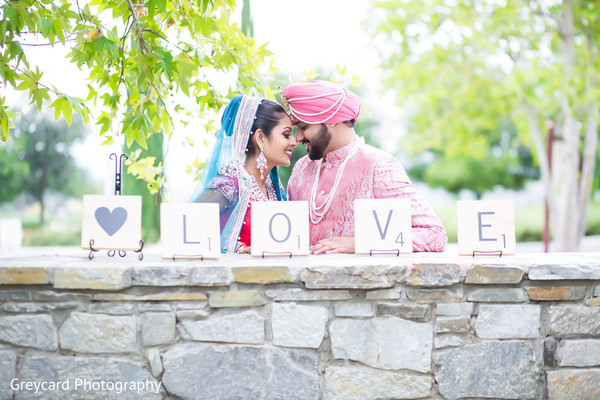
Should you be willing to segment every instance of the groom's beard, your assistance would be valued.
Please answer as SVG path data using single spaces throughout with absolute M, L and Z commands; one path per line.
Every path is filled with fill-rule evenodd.
M 318 160 L 323 158 L 326 150 L 331 140 L 331 135 L 328 131 L 326 124 L 322 124 L 319 130 L 314 137 L 310 142 L 311 148 L 308 154 L 310 160 Z

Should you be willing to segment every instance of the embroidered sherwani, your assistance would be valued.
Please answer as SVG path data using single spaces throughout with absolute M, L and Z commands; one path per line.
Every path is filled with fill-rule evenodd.
M 310 241 L 312 245 L 325 238 L 345 236 L 354 236 L 354 200 L 372 198 L 394 198 L 409 199 L 411 204 L 413 252 L 423 251 L 440 252 L 444 250 L 448 239 L 441 222 L 431 207 L 416 190 L 399 161 L 390 154 L 368 145 L 363 145 L 348 162 L 338 188 L 333 198 L 329 209 L 317 225 L 310 221 Z M 288 185 L 289 199 L 309 201 L 318 166 L 318 161 L 311 161 L 306 155 L 295 164 Z M 322 164 L 316 196 L 316 205 L 322 205 L 334 184 L 338 169 L 353 145 L 349 145 L 327 154 Z

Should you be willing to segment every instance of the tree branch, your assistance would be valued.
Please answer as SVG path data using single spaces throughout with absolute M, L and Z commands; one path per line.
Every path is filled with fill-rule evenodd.
M 142 55 L 144 55 L 144 52 L 148 50 L 147 49 L 145 42 L 143 38 L 143 31 L 140 25 L 138 18 L 136 14 L 134 5 L 132 4 L 131 0 L 126 0 L 134 22 L 132 23 L 135 25 L 137 33 L 137 37 L 140 48 Z

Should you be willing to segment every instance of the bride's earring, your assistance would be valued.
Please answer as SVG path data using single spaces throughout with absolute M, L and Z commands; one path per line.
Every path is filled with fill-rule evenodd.
M 257 166 L 260 172 L 261 176 L 261 180 L 265 179 L 264 178 L 264 171 L 266 168 L 267 164 L 267 160 L 265 156 L 262 147 L 259 155 L 256 159 Z

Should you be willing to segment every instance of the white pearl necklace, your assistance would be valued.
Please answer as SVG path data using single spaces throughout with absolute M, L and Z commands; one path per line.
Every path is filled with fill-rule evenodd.
M 334 183 L 329 194 L 320 206 L 317 207 L 316 196 L 323 159 L 318 161 L 316 174 L 311 192 L 311 195 L 309 205 L 310 211 L 309 213 L 312 224 L 316 224 L 320 222 L 329 209 L 334 196 L 340 183 L 347 163 L 357 152 L 364 142 L 363 137 L 358 137 L 354 142 L 351 148 L 337 171 Z

